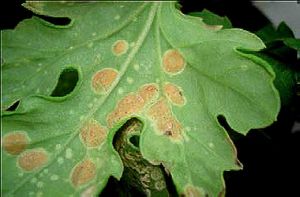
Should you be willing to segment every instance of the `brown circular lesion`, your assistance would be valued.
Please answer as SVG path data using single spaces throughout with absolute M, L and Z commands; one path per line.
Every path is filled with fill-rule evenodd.
M 181 106 L 185 104 L 185 100 L 186 100 L 184 96 L 183 95 L 182 89 L 176 85 L 172 83 L 168 83 L 164 84 L 164 92 L 171 103 L 176 105 Z
M 184 58 L 181 53 L 177 50 L 173 49 L 169 49 L 171 50 L 167 50 L 164 54 L 162 60 L 163 67 L 166 72 L 172 74 L 177 74 L 184 70 L 186 63 Z
M 92 89 L 93 89 L 95 93 L 99 94 L 100 93 L 106 93 L 110 88 L 113 83 L 117 78 L 118 74 L 118 71 L 114 69 L 110 68 L 105 68 L 101 70 L 96 72 L 93 76 L 92 79 Z
M 116 54 L 114 55 L 119 56 L 126 53 L 128 49 L 128 42 L 125 40 L 118 40 L 113 44 L 112 49 L 113 54 Z
M 18 164 L 20 168 L 26 171 L 32 171 L 40 168 L 45 165 L 48 161 L 48 153 L 42 148 L 37 148 L 39 149 L 34 149 L 23 152 L 18 158 Z
M 71 180 L 72 184 L 76 187 L 83 185 L 87 183 L 96 177 L 96 167 L 95 163 L 92 160 L 88 159 L 84 159 L 86 160 L 82 161 L 76 165 L 71 173 Z
M 183 129 L 181 123 L 176 119 L 171 110 L 165 99 L 160 99 L 160 100 L 151 106 L 148 111 L 147 114 L 154 122 L 159 134 L 166 136 L 170 139 L 177 142 L 182 140 L 183 138 Z
M 103 126 L 95 120 L 90 120 L 82 127 L 80 131 L 80 135 L 81 139 L 86 146 L 86 147 L 93 148 L 100 146 L 104 141 L 106 139 L 107 133 L 107 128 Z
M 28 135 L 25 132 L 19 131 L 15 132 L 14 132 L 6 134 L 2 139 L 2 145 L 4 150 L 8 153 L 12 155 L 17 155 L 24 151 L 29 144 L 29 139 Z

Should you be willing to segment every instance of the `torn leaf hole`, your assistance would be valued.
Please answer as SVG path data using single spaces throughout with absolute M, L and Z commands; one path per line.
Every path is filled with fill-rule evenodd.
M 238 132 L 231 128 L 226 119 L 223 115 L 218 115 L 217 118 L 218 122 L 227 132 L 230 138 L 231 138 L 234 142 L 236 138 L 237 139 L 242 135 L 238 133 Z
M 229 131 L 233 131 L 233 129 L 231 128 L 226 120 L 226 118 L 222 115 L 218 115 L 217 118 L 218 121 L 221 126 L 228 132 Z
M 69 27 L 71 24 L 72 20 L 70 18 L 66 17 L 55 17 L 40 15 L 36 15 L 41 22 L 42 20 L 43 24 L 44 24 L 51 27 L 58 27 L 62 28 Z
M 132 135 L 134 136 L 131 136 L 129 140 L 131 144 L 137 148 L 139 148 L 139 140 L 140 136 L 136 135 Z
M 10 106 L 10 107 L 5 110 L 6 111 L 16 111 L 16 110 L 18 107 L 20 103 L 20 101 L 17 101 Z
M 61 97 L 66 96 L 66 95 L 71 93 L 75 88 L 77 84 L 79 79 L 79 75 L 77 70 L 73 68 L 67 68 L 62 71 L 58 80 L 58 82 L 55 88 L 51 94 L 51 96 L 56 97 Z

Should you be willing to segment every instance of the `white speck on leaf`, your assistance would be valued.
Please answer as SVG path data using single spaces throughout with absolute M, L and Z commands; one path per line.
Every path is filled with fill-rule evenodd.
M 42 188 L 44 185 L 45 184 L 41 181 L 38 181 L 40 182 L 36 182 L 38 183 L 36 184 L 38 188 Z
M 55 174 L 53 174 L 50 178 L 51 181 L 55 181 L 59 179 L 59 176 Z
M 66 151 L 65 155 L 66 159 L 71 159 L 73 155 L 72 150 L 73 149 L 67 148 Z

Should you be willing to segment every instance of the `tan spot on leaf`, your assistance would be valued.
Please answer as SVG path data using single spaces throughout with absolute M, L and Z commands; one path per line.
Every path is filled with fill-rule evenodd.
M 74 168 L 71 174 L 71 181 L 74 186 L 77 187 L 81 185 L 85 184 L 92 180 L 96 175 L 96 166 L 91 160 L 87 159 L 77 164 Z
M 186 186 L 184 190 L 184 194 L 180 196 L 189 197 L 202 197 L 206 196 L 204 195 L 202 190 L 199 188 L 191 185 L 187 185 L 189 186 Z
M 34 149 L 24 152 L 20 155 L 18 159 L 18 163 L 21 168 L 26 171 L 32 171 L 38 169 L 44 165 L 48 162 L 48 154 L 45 150 L 40 148 L 41 149 Z
M 126 53 L 128 49 L 128 42 L 124 40 L 118 40 L 113 44 L 112 48 L 112 52 L 116 55 L 119 56 Z
M 170 83 L 166 83 L 164 86 L 164 91 L 167 97 L 173 104 L 181 106 L 184 105 L 185 101 L 185 97 L 183 95 L 181 88 L 180 88 L 174 84 Z
M 170 50 L 168 50 L 164 53 L 162 61 L 163 61 L 163 67 L 166 72 L 172 74 L 176 74 L 180 72 L 184 69 L 186 63 L 183 57 L 180 53 L 179 51 L 172 49 Z
M 122 99 L 119 101 L 115 109 L 107 116 L 107 120 L 109 127 L 112 127 L 115 123 L 119 121 L 123 118 L 128 117 L 132 115 L 141 111 L 145 105 L 146 105 L 158 97 L 158 89 L 157 85 L 153 84 L 147 84 L 140 87 L 137 93 L 131 93 L 127 95 Z
M 82 127 L 80 132 L 80 136 L 83 142 L 87 147 L 91 147 L 92 148 L 97 147 L 102 144 L 106 137 L 107 133 L 107 128 L 103 126 L 95 120 L 90 120 Z
M 143 86 L 139 89 L 138 93 L 141 98 L 142 96 L 142 99 L 146 102 L 148 102 L 154 99 L 155 98 L 157 98 L 158 94 L 158 89 L 157 85 L 153 84 L 147 84 Z
M 118 75 L 118 71 L 115 70 L 110 68 L 105 68 L 95 73 L 92 78 L 92 89 L 93 89 L 95 93 L 99 94 L 100 93 L 106 93 L 110 88 L 112 84 L 116 79 Z
M 4 136 L 2 141 L 4 150 L 8 153 L 13 155 L 17 155 L 24 151 L 29 143 L 29 138 L 25 132 L 23 132 L 19 131 L 21 132 L 16 132 L 10 133 Z
M 153 119 L 158 130 L 159 134 L 161 134 L 167 136 L 171 139 L 172 139 L 176 141 L 178 140 L 182 140 L 182 127 L 178 120 L 175 118 L 165 100 L 162 99 L 158 101 L 158 102 L 151 106 L 148 112 L 148 116 L 152 119 Z

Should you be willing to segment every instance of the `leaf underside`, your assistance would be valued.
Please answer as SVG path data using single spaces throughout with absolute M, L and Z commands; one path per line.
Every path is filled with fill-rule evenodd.
M 87 196 L 99 194 L 105 186 L 110 175 L 120 179 L 123 169 L 122 161 L 113 147 L 112 142 L 115 132 L 128 120 L 135 117 L 143 122 L 143 128 L 140 140 L 140 147 L 143 157 L 153 164 L 162 164 L 171 175 L 178 193 L 188 196 L 216 196 L 224 191 L 223 170 L 240 169 L 235 149 L 224 128 L 219 123 L 216 117 L 223 115 L 232 129 L 245 134 L 252 128 L 260 128 L 271 124 L 276 118 L 279 108 L 279 96 L 273 85 L 274 74 L 269 65 L 261 60 L 242 53 L 239 49 L 258 51 L 264 47 L 262 41 L 252 34 L 240 29 L 222 29 L 207 25 L 200 18 L 184 15 L 174 7 L 174 3 L 166 2 L 113 3 L 109 2 L 72 3 L 42 2 L 31 2 L 24 5 L 37 14 L 55 17 L 67 17 L 71 19 L 71 23 L 65 26 L 57 26 L 36 17 L 22 21 L 14 30 L 3 31 L 3 95 L 1 99 L 3 110 L 2 122 L 3 184 L 2 191 L 5 196 L 37 195 L 52 196 Z M 62 72 L 72 69 L 78 72 L 78 80 L 74 89 L 66 96 L 52 96 Z M 14 112 L 3 111 L 17 101 L 21 102 Z

